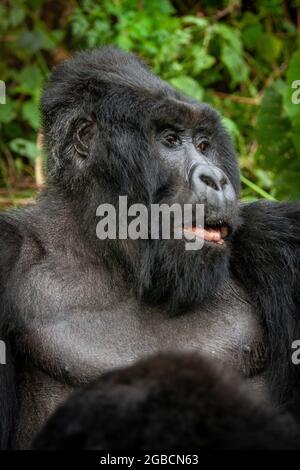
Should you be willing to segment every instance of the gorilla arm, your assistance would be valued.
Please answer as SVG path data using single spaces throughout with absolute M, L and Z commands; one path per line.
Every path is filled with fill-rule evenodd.
M 13 431 L 17 406 L 16 402 L 15 377 L 11 349 L 8 338 L 9 334 L 9 324 L 8 319 L 10 314 L 9 307 L 6 297 L 6 287 L 12 270 L 20 251 L 22 240 L 22 235 L 17 229 L 14 219 L 0 214 L 0 340 L 5 342 L 6 350 L 6 364 L 0 364 L 0 395 L 1 399 L 0 410 L 0 449 L 5 449 L 12 446 L 14 438 Z
M 274 395 L 281 401 L 286 399 L 287 395 L 292 395 L 295 386 L 299 386 L 299 371 L 292 363 L 292 342 L 300 338 L 300 318 L 299 314 L 300 302 L 300 207 L 299 203 L 275 203 L 263 201 L 241 205 L 241 215 L 244 223 L 234 236 L 231 263 L 232 271 L 235 277 L 244 287 L 248 293 L 252 302 L 258 309 L 267 333 L 270 352 L 269 362 L 270 366 L 268 370 Z

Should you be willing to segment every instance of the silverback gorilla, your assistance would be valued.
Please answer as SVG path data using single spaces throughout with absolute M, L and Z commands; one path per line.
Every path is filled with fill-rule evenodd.
M 300 339 L 299 303 L 300 299 L 300 204 L 260 202 L 240 205 L 238 199 L 240 185 L 239 172 L 234 150 L 216 112 L 209 106 L 184 96 L 153 74 L 134 56 L 112 48 L 106 48 L 77 55 L 56 68 L 44 93 L 41 106 L 48 171 L 47 187 L 32 207 L 0 215 L 0 301 L 1 339 L 7 344 L 7 365 L 1 366 L 1 444 L 3 448 L 27 448 L 48 417 L 73 390 L 96 379 L 109 369 L 130 364 L 135 360 L 156 352 L 198 351 L 209 355 L 242 375 L 251 394 L 279 405 L 284 404 L 297 418 L 299 378 L 299 369 L 291 361 L 293 340 Z M 129 204 L 203 204 L 205 208 L 205 226 L 202 232 L 191 223 L 190 230 L 198 236 L 201 232 L 205 243 L 200 251 L 186 251 L 184 240 L 144 239 L 99 240 L 96 235 L 97 206 L 109 203 L 117 208 L 119 195 L 127 196 Z

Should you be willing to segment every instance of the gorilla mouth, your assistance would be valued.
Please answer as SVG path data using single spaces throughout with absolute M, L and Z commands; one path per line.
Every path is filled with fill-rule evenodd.
M 205 225 L 203 229 L 203 227 L 199 227 L 194 225 L 190 227 L 185 227 L 183 231 L 186 233 L 193 234 L 198 238 L 202 239 L 207 242 L 222 245 L 225 243 L 226 238 L 230 235 L 231 231 L 229 225 L 221 222 L 217 224 L 211 225 Z

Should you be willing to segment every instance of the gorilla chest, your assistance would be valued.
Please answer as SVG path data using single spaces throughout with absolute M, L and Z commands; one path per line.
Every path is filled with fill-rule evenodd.
M 56 290 L 52 288 L 53 301 L 49 303 L 49 310 L 44 300 L 43 309 L 35 308 L 34 297 L 28 295 L 23 298 L 23 307 L 26 308 L 26 299 L 30 300 L 27 307 L 31 307 L 30 315 L 26 314 L 26 327 L 22 334 L 23 347 L 27 352 L 27 360 L 19 381 L 20 417 L 18 428 L 18 438 L 20 447 L 27 447 L 33 436 L 63 399 L 67 397 L 76 386 L 93 380 L 106 370 L 128 364 L 142 357 L 161 351 L 194 351 L 206 354 L 238 370 L 245 377 L 249 388 L 257 395 L 268 397 L 266 383 L 262 372 L 265 364 L 265 352 L 263 331 L 255 313 L 244 292 L 234 282 L 229 281 L 207 306 L 177 317 L 171 317 L 164 311 L 139 305 L 130 293 L 118 290 L 101 292 L 101 305 L 97 305 L 98 284 L 86 283 L 87 288 L 83 291 L 74 291 L 68 286 L 69 297 L 62 295 L 60 302 L 56 303 L 58 297 Z
M 68 297 L 63 295 L 57 304 L 57 293 L 53 290 L 55 302 L 51 303 L 50 311 L 45 310 L 27 320 L 26 334 L 22 337 L 33 364 L 57 378 L 62 378 L 72 385 L 89 382 L 108 369 L 128 364 L 144 356 L 162 351 L 193 351 L 207 354 L 238 370 L 246 377 L 252 377 L 263 370 L 265 358 L 264 335 L 256 314 L 244 291 L 232 281 L 228 281 L 223 288 L 206 306 L 179 316 L 171 316 L 163 310 L 140 305 L 132 294 L 121 289 L 106 290 L 96 283 L 86 283 L 84 292 L 74 290 L 68 286 Z M 101 292 L 101 302 L 98 303 L 99 292 Z

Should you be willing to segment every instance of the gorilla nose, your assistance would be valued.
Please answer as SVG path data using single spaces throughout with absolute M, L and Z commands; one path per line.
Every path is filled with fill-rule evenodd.
M 220 170 L 216 168 L 203 165 L 198 165 L 193 169 L 192 178 L 192 185 L 194 190 L 198 193 L 199 188 L 206 189 L 205 186 L 209 187 L 216 191 L 221 191 L 229 182 L 224 173 Z
M 235 195 L 234 190 L 228 178 L 222 170 L 214 166 L 198 164 L 193 167 L 190 175 L 191 181 L 191 186 L 194 192 L 199 196 L 206 194 L 210 193 L 209 194 L 222 197 L 223 196 L 227 199 L 233 199 Z

